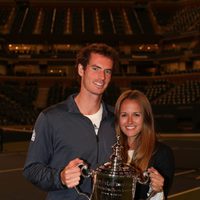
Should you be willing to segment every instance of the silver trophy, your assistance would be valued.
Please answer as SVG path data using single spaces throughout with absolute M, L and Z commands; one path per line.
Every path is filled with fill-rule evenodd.
M 84 195 L 87 199 L 92 200 L 133 200 L 135 196 L 136 184 L 138 182 L 142 184 L 147 184 L 149 177 L 147 172 L 140 173 L 134 166 L 124 163 L 122 159 L 122 148 L 123 148 L 120 144 L 119 139 L 118 135 L 116 144 L 111 148 L 113 148 L 113 152 L 110 158 L 110 161 L 97 168 L 98 169 L 92 171 L 88 169 L 87 165 L 82 165 L 80 166 L 83 177 L 93 177 L 93 188 L 91 196 L 89 197 L 83 193 L 82 193 L 76 188 L 77 192 L 81 195 Z

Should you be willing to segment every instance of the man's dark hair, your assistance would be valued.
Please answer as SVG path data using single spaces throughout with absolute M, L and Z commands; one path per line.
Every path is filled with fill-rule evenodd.
M 82 65 L 84 69 L 86 68 L 87 64 L 88 64 L 90 59 L 91 53 L 96 53 L 104 56 L 107 57 L 113 61 L 113 68 L 115 68 L 119 63 L 118 54 L 116 50 L 110 46 L 106 45 L 108 44 L 100 43 L 93 43 L 95 44 L 91 44 L 81 49 L 77 55 L 76 62 L 76 67 L 80 64 Z

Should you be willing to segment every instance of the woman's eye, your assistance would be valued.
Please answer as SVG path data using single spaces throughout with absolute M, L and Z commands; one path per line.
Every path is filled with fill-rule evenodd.
M 124 117 L 127 115 L 124 113 L 119 116 Z
M 141 113 L 134 113 L 134 115 L 138 117 L 141 116 Z

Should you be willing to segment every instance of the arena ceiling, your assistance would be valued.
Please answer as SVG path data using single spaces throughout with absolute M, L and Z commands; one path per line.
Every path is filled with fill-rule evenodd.
M 6 32 L 0 32 L 0 38 L 1 42 L 12 43 L 59 43 L 77 43 L 100 42 L 106 42 L 112 44 L 128 44 L 147 43 L 152 44 L 166 42 L 172 39 L 177 40 L 183 40 L 192 38 L 192 40 L 198 38 L 200 30 L 194 27 L 195 24 L 191 24 L 188 30 L 175 30 L 165 31 L 169 21 L 173 27 L 173 17 L 178 9 L 183 9 L 196 7 L 200 7 L 200 2 L 193 0 L 164 0 L 160 1 L 152 0 L 124 0 L 118 1 L 106 0 L 108 1 L 100 0 L 93 1 L 85 0 L 77 0 L 79 1 L 69 0 L 0 0 L 0 9 L 4 8 L 6 6 L 16 6 L 21 13 L 23 9 L 24 15 L 20 22 L 15 22 L 16 24 L 21 23 L 18 28 L 13 29 L 13 31 L 5 33 Z M 19 30 L 26 29 L 24 17 L 29 12 L 23 7 L 39 7 L 44 8 L 44 13 L 46 8 L 50 8 L 50 12 L 55 12 L 51 10 L 55 7 L 60 9 L 69 7 L 71 9 L 70 14 L 72 15 L 71 20 L 71 24 L 73 24 L 77 15 L 84 15 L 86 11 L 94 8 L 98 9 L 99 14 L 103 9 L 107 9 L 106 14 L 113 15 L 111 18 L 112 24 L 114 22 L 116 27 L 111 27 L 115 30 L 101 34 L 91 33 L 89 30 L 88 33 L 70 30 L 72 31 L 66 34 L 61 34 L 57 35 L 49 31 L 38 34 L 27 33 Z M 126 13 L 130 7 L 136 10 L 133 14 L 135 18 L 135 23 L 139 23 L 138 27 L 139 31 L 133 30 L 131 34 L 127 34 L 122 31 L 117 32 L 115 29 L 117 29 L 120 21 L 118 16 L 115 16 L 115 10 L 122 12 L 124 8 Z M 147 24 L 144 24 L 144 21 L 140 15 L 142 8 L 147 12 L 151 9 L 155 16 L 148 19 Z M 162 17 L 168 18 L 166 24 L 158 25 L 155 26 L 155 21 L 157 24 Z M 103 27 L 106 20 L 102 14 L 100 21 Z M 150 22 L 153 30 L 149 31 L 147 26 Z M 88 22 L 85 19 L 84 25 Z M 79 11 L 82 7 L 84 11 Z M 1 30 L 4 28 L 0 25 Z M 158 18 L 154 20 L 153 17 Z M 198 19 L 196 23 L 198 26 Z M 114 10 L 112 14 L 112 9 Z M 75 13 L 73 17 L 73 12 Z M 46 26 L 44 22 L 44 26 Z M 53 20 L 53 13 L 52 18 Z

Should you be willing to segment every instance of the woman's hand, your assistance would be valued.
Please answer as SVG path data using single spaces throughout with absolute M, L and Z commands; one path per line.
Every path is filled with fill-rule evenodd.
M 148 169 L 148 172 L 150 177 L 151 183 L 151 187 L 153 191 L 157 192 L 161 192 L 163 190 L 164 180 L 164 179 L 161 175 L 155 168 L 152 167 Z

